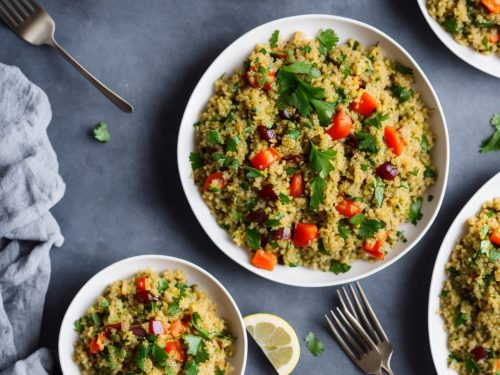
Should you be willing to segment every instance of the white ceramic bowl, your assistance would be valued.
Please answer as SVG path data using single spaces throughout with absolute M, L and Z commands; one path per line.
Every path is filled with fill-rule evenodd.
M 486 55 L 476 51 L 471 47 L 459 44 L 450 33 L 449 33 L 433 18 L 429 14 L 427 10 L 426 3 L 427 0 L 417 0 L 419 6 L 426 20 L 430 27 L 440 40 L 457 56 L 467 63 L 480 70 L 495 77 L 500 78 L 500 57 L 494 54 Z
M 58 349 L 61 368 L 64 375 L 80 374 L 79 368 L 72 359 L 74 345 L 77 339 L 77 335 L 73 327 L 74 322 L 81 317 L 103 292 L 106 286 L 118 280 L 124 280 L 129 278 L 139 271 L 149 268 L 156 272 L 180 269 L 184 271 L 189 284 L 197 284 L 200 289 L 208 294 L 211 299 L 216 303 L 219 315 L 225 319 L 232 333 L 236 338 L 234 345 L 234 356 L 229 360 L 235 370 L 233 374 L 244 374 L 245 370 L 247 354 L 247 338 L 244 323 L 240 312 L 234 300 L 220 282 L 207 272 L 194 264 L 178 258 L 158 255 L 144 255 L 125 259 L 108 266 L 93 277 L 84 285 L 76 295 L 69 306 L 63 319 L 59 335 Z
M 436 370 L 439 375 L 457 375 L 458 373 L 448 367 L 447 360 L 449 353 L 447 345 L 448 334 L 445 330 L 445 323 L 441 316 L 437 313 L 440 306 L 440 301 L 439 296 L 444 282 L 447 277 L 445 271 L 445 266 L 449 259 L 456 243 L 466 234 L 468 229 L 467 220 L 472 217 L 478 214 L 483 204 L 492 199 L 500 196 L 500 173 L 498 173 L 480 188 L 467 203 L 460 212 L 451 225 L 442 243 L 434 265 L 429 294 L 428 311 L 428 329 L 431 351 Z
M 206 71 L 195 88 L 187 105 L 179 131 L 177 152 L 179 173 L 184 191 L 194 214 L 209 237 L 226 255 L 247 269 L 267 279 L 290 285 L 309 287 L 329 286 L 353 281 L 372 274 L 390 265 L 410 250 L 420 240 L 432 223 L 441 205 L 447 181 L 449 156 L 449 144 L 445 118 L 440 104 L 435 92 L 427 78 L 414 60 L 398 43 L 382 32 L 366 24 L 346 18 L 326 15 L 303 15 L 273 21 L 253 29 L 235 41 L 220 54 Z M 320 29 L 333 28 L 340 37 L 340 45 L 352 37 L 366 46 L 379 42 L 386 56 L 397 59 L 403 64 L 412 68 L 415 72 L 416 88 L 426 105 L 435 110 L 429 121 L 436 137 L 436 141 L 432 156 L 438 175 L 436 182 L 427 192 L 435 197 L 432 202 L 425 201 L 423 208 L 423 219 L 419 221 L 417 226 L 406 224 L 401 226 L 409 242 L 396 244 L 383 261 L 375 262 L 356 261 L 349 272 L 338 275 L 328 272 L 316 271 L 302 267 L 292 268 L 278 265 L 273 272 L 256 268 L 250 264 L 250 256 L 248 251 L 235 245 L 226 232 L 218 226 L 193 181 L 189 158 L 189 154 L 195 147 L 195 134 L 193 126 L 204 109 L 209 98 L 213 93 L 214 82 L 224 73 L 230 73 L 241 67 L 244 60 L 257 44 L 266 42 L 275 29 L 280 29 L 280 37 L 288 39 L 297 31 L 304 31 L 308 37 L 314 37 Z

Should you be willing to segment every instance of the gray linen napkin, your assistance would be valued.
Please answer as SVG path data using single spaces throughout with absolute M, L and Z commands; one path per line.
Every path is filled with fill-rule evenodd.
M 51 271 L 49 255 L 49 251 L 52 246 L 61 246 L 64 240 L 58 225 L 49 211 L 62 197 L 66 188 L 58 171 L 58 164 L 56 155 L 50 144 L 46 131 L 52 115 L 49 101 L 44 92 L 25 77 L 18 68 L 0 64 L 0 375 L 13 374 L 46 374 L 52 370 L 53 364 L 51 356 L 47 349 L 37 349 L 44 303 Z

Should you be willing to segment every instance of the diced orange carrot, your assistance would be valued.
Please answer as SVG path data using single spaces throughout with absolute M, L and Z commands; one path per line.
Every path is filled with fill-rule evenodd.
M 481 3 L 487 8 L 490 13 L 496 14 L 500 14 L 500 0 L 481 0 Z
M 94 354 L 98 354 L 99 352 L 104 350 L 104 345 L 105 337 L 104 333 L 99 333 L 99 334 L 96 339 L 92 339 L 89 345 L 89 349 L 90 353 Z
M 255 267 L 260 268 L 271 271 L 273 270 L 277 263 L 277 257 L 274 253 L 266 251 L 260 249 L 255 252 L 255 253 L 251 261 L 251 262 Z

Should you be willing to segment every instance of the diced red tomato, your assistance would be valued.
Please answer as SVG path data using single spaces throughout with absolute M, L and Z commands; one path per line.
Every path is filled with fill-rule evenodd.
M 300 247 L 304 247 L 309 245 L 310 243 L 319 238 L 319 234 L 318 227 L 314 224 L 302 223 L 298 223 L 295 227 L 293 235 L 293 242 L 295 246 Z
M 498 229 L 493 231 L 490 237 L 490 241 L 497 246 L 500 246 L 500 230 Z
M 185 333 L 187 332 L 187 328 L 186 323 L 180 320 L 177 320 L 172 322 L 168 328 L 168 330 L 169 334 L 175 338 L 177 338 L 181 336 Z
M 344 109 L 340 109 L 335 115 L 333 119 L 331 127 L 324 131 L 334 140 L 338 140 L 348 136 L 353 128 L 353 123 L 351 117 L 346 113 Z
M 490 13 L 496 14 L 500 14 L 500 0 L 481 0 L 481 3 L 487 8 Z
M 172 358 L 176 359 L 175 360 L 180 362 L 184 362 L 186 358 L 186 353 L 181 344 L 179 341 L 168 341 L 164 349 L 167 354 Z
M 227 182 L 224 176 L 223 172 L 215 172 L 208 176 L 205 182 L 204 186 L 204 190 L 205 192 L 210 191 L 211 188 L 215 188 L 220 190 L 224 188 L 227 184 Z
M 360 205 L 353 201 L 347 198 L 344 198 L 340 203 L 335 206 L 336 210 L 342 215 L 347 217 L 350 218 L 360 213 L 361 213 L 362 209 Z
M 387 126 L 386 126 L 384 130 L 384 140 L 387 145 L 393 152 L 396 156 L 399 156 L 402 152 L 404 148 L 404 141 L 400 136 L 397 130 L 391 127 Z
M 104 333 L 99 333 L 96 339 L 92 339 L 89 345 L 89 349 L 90 353 L 94 354 L 98 354 L 100 352 L 104 350 L 104 345 L 105 337 Z
M 500 32 L 496 32 L 498 33 L 490 34 L 488 38 L 488 39 L 490 43 L 495 44 L 499 42 L 500 40 Z
M 139 277 L 136 282 L 136 290 L 139 291 L 143 291 L 148 290 L 147 279 L 146 275 L 141 277 Z
M 302 174 L 303 173 L 297 173 L 293 175 L 290 186 L 290 194 L 291 196 L 296 198 L 301 196 L 303 192 L 304 182 L 304 178 Z
M 268 73 L 267 82 L 262 86 L 263 90 L 267 91 L 271 89 L 271 85 L 276 79 L 276 73 L 272 71 Z
M 350 104 L 350 109 L 361 114 L 362 115 L 366 117 L 370 116 L 376 109 L 377 107 L 377 103 L 373 97 L 365 91 L 364 91 L 359 100 L 360 101 L 355 101 Z
M 387 237 L 387 233 L 386 232 L 382 232 L 378 237 L 377 239 L 369 239 L 364 241 L 362 246 L 363 250 L 376 259 L 381 260 L 385 259 L 384 258 L 385 254 L 381 251 L 380 250 L 384 244 Z
M 277 263 L 277 257 L 274 253 L 260 249 L 255 252 L 255 253 L 251 261 L 251 262 L 255 267 L 271 271 L 273 270 Z
M 262 83 L 262 74 L 260 73 L 258 68 L 254 65 L 251 65 L 247 71 L 245 76 L 248 83 L 251 87 L 257 89 L 261 87 L 262 89 L 267 91 L 271 88 L 271 84 L 275 81 L 276 77 L 276 72 L 272 71 L 268 71 L 267 76 L 264 82 Z
M 251 165 L 255 168 L 259 170 L 263 170 L 267 168 L 275 162 L 280 160 L 281 156 L 274 148 L 270 147 L 257 153 L 250 161 Z

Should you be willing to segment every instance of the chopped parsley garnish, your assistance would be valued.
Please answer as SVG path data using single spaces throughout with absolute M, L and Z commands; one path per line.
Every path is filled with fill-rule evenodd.
M 84 329 L 83 322 L 83 317 L 74 322 L 74 328 L 78 333 L 82 333 Z
M 408 219 L 412 224 L 416 225 L 418 221 L 422 218 L 423 215 L 421 211 L 422 209 L 422 203 L 423 199 L 420 197 L 416 197 L 412 202 L 410 206 L 408 215 Z
M 330 265 L 329 271 L 334 273 L 337 275 L 341 273 L 344 273 L 349 271 L 351 267 L 350 265 L 343 263 L 337 260 L 332 260 L 332 261 Z
M 189 156 L 189 160 L 191 164 L 192 169 L 195 170 L 200 168 L 203 166 L 203 162 L 201 154 L 197 152 L 191 152 Z
M 184 366 L 182 374 L 185 375 L 198 375 L 199 370 L 198 366 L 195 362 L 194 360 L 188 360 Z
M 209 130 L 207 134 L 207 140 L 209 144 L 216 145 L 222 144 L 222 138 L 220 134 L 217 130 Z
M 465 369 L 472 373 L 479 373 L 480 370 L 478 365 L 477 364 L 474 360 L 470 358 L 466 358 L 464 361 L 464 365 Z
M 413 75 L 413 71 L 411 68 L 404 66 L 400 64 L 398 64 L 395 66 L 395 70 L 400 73 L 407 75 Z
M 457 305 L 455 312 L 455 317 L 454 324 L 455 328 L 457 328 L 464 324 L 468 319 L 468 315 L 467 314 L 462 312 L 461 310 L 461 306 L 459 305 Z
M 201 326 L 201 317 L 198 312 L 194 312 L 192 315 L 192 323 L 193 327 L 197 330 L 200 336 L 208 340 L 211 340 L 214 335 L 214 334 L 209 332 Z
M 434 178 L 438 175 L 437 174 L 435 170 L 428 166 L 427 166 L 424 171 L 424 177 L 430 178 Z
M 292 167 L 288 167 L 286 170 L 286 171 L 288 175 L 292 175 L 296 173 L 299 170 L 296 168 Z
M 345 219 L 341 219 L 343 220 L 340 220 L 337 227 L 339 235 L 341 238 L 346 239 L 351 235 L 351 232 L 348 223 Z
M 310 200 L 310 208 L 313 210 L 317 210 L 319 206 L 322 202 L 324 197 L 324 191 L 326 186 L 326 182 L 325 179 L 324 179 L 319 176 L 315 176 L 311 181 L 311 190 L 312 192 Z
M 249 248 L 249 249 L 254 250 L 261 248 L 261 237 L 259 232 L 255 229 L 251 228 L 247 228 L 246 230 L 247 240 L 247 244 Z
M 339 40 L 338 36 L 336 34 L 332 29 L 328 29 L 324 30 L 320 30 L 320 31 L 316 38 L 319 41 L 320 45 L 319 49 L 320 53 L 326 56 L 327 56 L 332 48 L 335 47 Z
M 456 362 L 460 361 L 460 358 L 454 353 L 452 352 L 451 351 L 448 357 L 448 359 L 451 361 L 449 362 L 458 361 Z
M 158 282 L 157 289 L 160 294 L 162 294 L 168 287 L 169 286 L 167 281 L 163 278 L 159 278 L 161 279 Z
M 135 357 L 135 362 L 137 367 L 142 370 L 144 371 L 145 369 L 145 362 L 146 358 L 150 355 L 151 349 L 150 345 L 146 342 L 142 342 L 138 347 Z
M 495 277 L 493 271 L 489 272 L 491 273 L 486 274 L 483 278 L 483 280 L 485 287 L 487 287 L 489 286 L 491 282 L 495 280 Z
M 240 140 L 238 136 L 232 136 L 228 141 L 226 145 L 226 150 L 235 152 L 237 151 L 237 147 L 240 142 Z
M 364 239 L 371 237 L 376 234 L 379 230 L 385 227 L 385 225 L 383 222 L 373 219 L 368 219 L 370 220 L 365 220 L 360 224 L 359 229 L 357 234 L 359 238 Z
M 322 178 L 326 178 L 329 174 L 334 168 L 330 161 L 335 157 L 336 151 L 332 149 L 328 149 L 321 152 L 317 147 L 317 146 L 311 143 L 311 147 L 309 155 L 309 160 L 311 163 L 312 169 Z
M 165 350 L 156 344 L 152 345 L 151 355 L 153 362 L 156 366 L 161 367 L 165 366 L 168 356 Z
M 440 294 L 439 296 L 442 298 L 444 298 L 448 296 L 449 295 L 449 291 L 444 289 L 443 289 Z
M 452 34 L 453 34 L 457 33 L 458 29 L 457 28 L 457 22 L 455 18 L 456 17 L 450 16 L 448 17 L 447 17 L 443 23 L 443 25 L 446 31 Z
M 421 143 L 420 141 L 421 147 L 423 152 L 428 152 L 429 148 L 429 146 L 427 138 L 425 134 L 422 134 L 421 139 Z
M 248 166 L 244 166 L 245 170 L 247 170 L 246 176 L 249 178 L 251 178 L 262 177 L 263 175 L 260 171 L 254 168 Z
M 365 215 L 363 214 L 357 214 L 349 219 L 349 223 L 353 225 L 358 226 L 362 223 L 365 217 Z
M 98 124 L 97 124 L 93 130 L 93 134 L 95 139 L 99 141 L 99 142 L 106 143 L 111 139 L 107 123 L 103 122 L 102 122 Z
M 401 103 L 408 101 L 412 96 L 413 95 L 413 91 L 411 89 L 405 88 L 401 86 L 396 85 L 391 87 L 391 88 L 393 95 L 397 97 Z
M 408 242 L 407 241 L 406 237 L 405 236 L 403 231 L 397 231 L 396 234 L 397 238 L 404 243 Z
M 313 332 L 309 332 L 306 336 L 305 339 L 306 345 L 309 350 L 313 355 L 313 356 L 317 356 L 322 353 L 324 352 L 324 344 L 319 340 L 318 340 Z
M 100 314 L 96 312 L 95 312 L 90 316 L 92 317 L 93 325 L 98 326 L 100 326 L 102 323 L 102 319 Z
M 373 126 L 379 129 L 382 127 L 382 122 L 388 119 L 389 115 L 377 112 L 375 112 L 369 117 L 364 120 L 363 123 L 366 126 Z
M 319 239 L 318 242 L 318 251 L 326 255 L 330 255 L 330 252 L 326 249 L 322 240 L 323 239 Z
M 480 148 L 480 152 L 483 153 L 494 151 L 500 151 L 500 113 L 496 113 L 491 116 L 490 123 L 495 130 L 493 134 L 482 142 Z
M 291 201 L 290 196 L 289 198 L 286 194 L 280 193 L 279 194 L 279 199 L 281 203 L 286 204 L 291 203 Z
M 290 137 L 288 138 L 296 139 L 300 136 L 301 132 L 299 130 L 295 129 L 296 130 L 291 130 L 285 134 L 287 135 L 286 136 Z
M 416 166 L 410 173 L 415 176 L 419 176 L 418 175 L 419 170 Z
M 343 75 L 343 79 L 344 78 L 348 77 L 351 73 L 350 71 L 350 67 L 347 59 L 347 55 L 341 53 L 340 59 L 341 71 Z
M 269 40 L 270 47 L 272 48 L 272 49 L 277 47 L 278 39 L 279 41 L 279 30 L 275 30 L 271 36 Z
M 381 178 L 377 176 L 375 180 L 374 193 L 374 198 L 376 205 L 380 208 L 382 204 L 384 197 L 385 184 Z
M 371 153 L 376 153 L 378 150 L 375 137 L 371 134 L 366 132 L 359 132 L 355 133 L 355 138 L 359 141 L 358 148 L 360 150 L 365 151 Z

